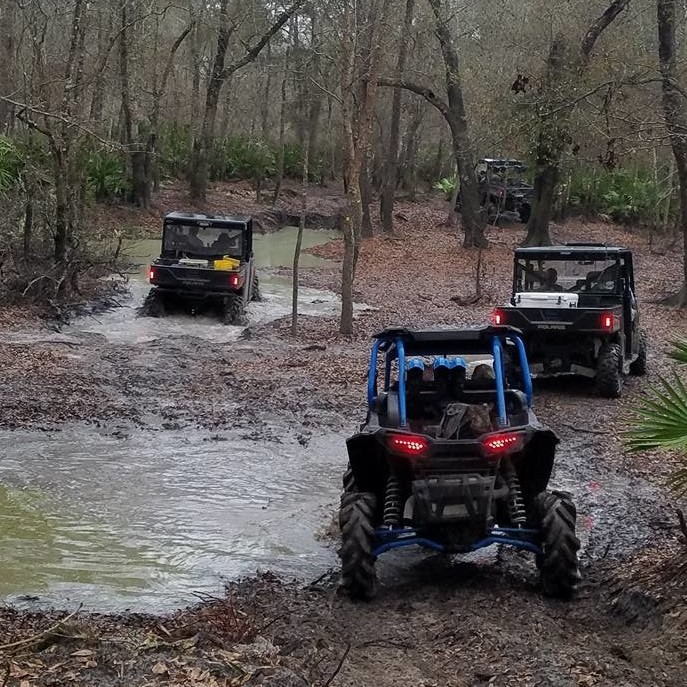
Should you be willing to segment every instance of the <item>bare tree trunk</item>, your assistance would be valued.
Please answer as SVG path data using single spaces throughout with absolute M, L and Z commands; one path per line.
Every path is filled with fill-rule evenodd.
M 280 198 L 284 175 L 285 159 L 285 130 L 286 108 L 287 78 L 288 50 L 284 60 L 284 71 L 281 86 L 280 121 L 279 128 L 278 158 L 277 165 L 277 177 L 273 200 L 273 205 L 277 204 Z
M 342 109 L 345 166 L 344 177 L 347 190 L 347 208 L 343 219 L 344 239 L 344 255 L 342 273 L 340 332 L 347 337 L 353 334 L 353 286 L 361 239 L 362 213 L 362 202 L 360 190 L 360 175 L 363 161 L 367 154 L 371 124 L 377 88 L 380 50 L 380 26 L 387 14 L 390 0 L 382 0 L 369 3 L 366 22 L 369 36 L 361 52 L 356 49 L 360 33 L 355 10 L 347 2 L 345 13 L 345 35 L 349 37 L 351 44 L 345 47 L 341 82 L 344 93 Z M 358 69 L 355 60 L 362 55 L 363 64 Z
M 0 60 L 4 66 L 0 71 L 0 94 L 10 94 L 14 89 L 14 75 L 17 74 L 15 57 L 16 43 L 15 39 L 19 30 L 17 25 L 16 6 L 15 2 L 4 2 L 0 7 Z M 0 100 L 0 133 L 9 128 L 14 120 L 13 113 L 13 107 L 10 103 Z
M 395 88 L 393 95 L 389 141 L 380 199 L 380 210 L 382 227 L 385 233 L 393 234 L 393 210 L 398 179 L 401 109 L 403 92 L 401 88 Z M 406 0 L 406 6 L 404 20 L 400 38 L 398 62 L 396 68 L 396 80 L 402 80 L 404 75 L 409 43 L 408 37 L 410 33 L 414 16 L 415 0 Z
M 684 91 L 679 82 L 678 57 L 676 45 L 676 28 L 677 0 L 657 0 L 659 55 L 662 80 L 662 89 L 665 120 L 669 134 L 675 160 L 679 184 L 678 188 L 680 204 L 680 225 L 682 230 L 684 243 L 683 268 L 683 286 L 678 293 L 664 300 L 665 304 L 687 307 L 687 103 L 683 95 Z
M 270 104 L 272 101 L 271 87 L 272 89 L 271 51 L 270 43 L 268 43 L 266 50 L 266 64 L 264 65 L 265 73 L 264 79 L 265 83 L 262 99 L 261 120 L 262 140 L 267 141 L 272 140 L 270 129 Z
M 369 154 L 365 156 L 361 165 L 360 176 L 361 210 L 362 208 L 361 225 L 361 234 L 363 238 L 369 238 L 373 236 L 373 228 L 371 219 L 370 208 L 372 200 L 372 191 L 369 170 Z
M 129 10 L 130 0 L 123 0 L 122 5 L 120 30 L 119 34 L 120 56 L 120 73 L 122 108 L 124 120 L 124 141 L 129 150 L 131 174 L 131 200 L 138 206 L 146 209 L 150 206 L 151 196 L 151 180 L 150 145 L 140 142 L 145 136 L 145 127 L 142 122 L 136 123 L 134 119 L 129 76 L 130 32 L 128 28 L 130 21 Z
M 405 133 L 399 165 L 399 180 L 404 190 L 409 191 L 410 199 L 414 201 L 417 188 L 417 155 L 419 140 L 419 133 L 422 122 L 425 115 L 425 109 L 419 101 L 415 107 L 413 115 Z
M 487 243 L 484 233 L 484 220 L 480 214 L 479 192 L 462 91 L 460 61 L 454 35 L 450 26 L 451 11 L 444 0 L 429 0 L 436 19 L 436 32 L 440 45 L 446 68 L 446 81 L 449 110 L 448 122 L 452 135 L 453 151 L 457 167 L 460 186 L 461 210 L 465 247 L 485 247 Z
M 151 127 L 149 142 L 150 153 L 149 156 L 154 191 L 159 191 L 160 181 L 160 173 L 156 150 L 160 132 L 160 117 L 162 102 L 165 96 L 169 79 L 173 68 L 175 55 L 181 45 L 194 28 L 194 24 L 192 22 L 178 35 L 171 47 L 164 67 L 159 82 L 154 85 L 152 97 L 152 109 L 150 119 Z
M 631 0 L 613 0 L 604 13 L 591 24 L 582 38 L 578 54 L 570 61 L 566 60 L 567 43 L 564 34 L 558 34 L 553 40 L 547 62 L 546 74 L 542 88 L 542 99 L 550 113 L 539 116 L 535 171 L 534 200 L 524 245 L 550 245 L 549 224 L 552 216 L 555 197 L 561 174 L 560 170 L 563 153 L 568 143 L 568 126 L 574 105 L 560 104 L 561 98 L 572 97 L 580 79 L 588 69 L 592 51 L 599 37 L 627 6 Z M 566 75 L 566 64 L 570 73 Z
M 229 66 L 225 67 L 226 57 L 230 39 L 234 30 L 230 25 L 228 14 L 228 0 L 221 0 L 219 16 L 220 23 L 214 61 L 207 88 L 205 106 L 202 128 L 199 136 L 194 143 L 190 175 L 190 193 L 193 198 L 204 200 L 209 180 L 208 157 L 213 144 L 215 124 L 220 93 L 223 85 L 228 77 L 255 61 L 272 38 L 287 22 L 303 4 L 306 0 L 294 0 L 289 8 L 280 13 L 276 20 L 265 32 L 254 46 L 241 58 Z
M 297 335 L 298 327 L 298 305 L 299 283 L 299 267 L 300 255 L 307 214 L 307 201 L 310 151 L 312 136 L 309 131 L 303 154 L 301 197 L 301 211 L 298 231 L 296 243 L 294 251 L 292 281 L 292 335 Z

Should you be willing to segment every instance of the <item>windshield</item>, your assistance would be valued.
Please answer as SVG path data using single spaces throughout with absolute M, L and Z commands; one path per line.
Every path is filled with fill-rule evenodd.
M 619 263 L 614 260 L 561 260 L 529 258 L 518 260 L 516 264 L 516 292 L 556 292 L 561 291 L 575 293 L 608 294 L 617 292 L 619 276 Z
M 206 227 L 196 225 L 168 224 L 164 234 L 164 252 L 171 252 L 203 257 L 220 256 L 226 255 L 240 258 L 242 254 L 243 242 L 243 230 L 239 228 L 232 228 L 212 226 Z

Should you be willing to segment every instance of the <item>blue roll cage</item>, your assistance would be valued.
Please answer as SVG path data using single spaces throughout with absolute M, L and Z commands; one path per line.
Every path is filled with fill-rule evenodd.
M 384 391 L 388 391 L 391 383 L 392 367 L 394 361 L 398 360 L 399 405 L 400 423 L 401 427 L 407 427 L 407 416 L 405 386 L 405 362 L 406 356 L 404 339 L 399 336 L 394 338 L 379 338 L 374 341 L 372 347 L 368 372 L 367 392 L 369 409 L 373 410 L 376 404 L 377 396 L 377 369 L 379 353 L 387 345 L 385 365 Z M 503 361 L 503 344 L 502 339 L 510 339 L 515 343 L 518 353 L 528 407 L 532 408 L 533 396 L 532 381 L 524 344 L 520 336 L 509 334 L 507 335 L 492 335 L 491 340 L 491 354 L 493 358 L 497 397 L 496 399 L 498 419 L 500 426 L 504 427 L 508 425 L 505 400 L 505 379 Z

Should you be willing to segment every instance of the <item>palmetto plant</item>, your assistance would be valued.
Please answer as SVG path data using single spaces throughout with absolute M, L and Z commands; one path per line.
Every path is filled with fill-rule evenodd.
M 681 495 L 687 493 L 687 386 L 681 377 L 676 373 L 670 378 L 660 378 L 658 386 L 652 390 L 649 396 L 641 401 L 636 411 L 635 421 L 636 426 L 628 432 L 628 442 L 630 449 L 638 451 L 656 449 L 676 450 L 684 456 L 685 465 L 671 476 L 670 481 L 672 487 Z M 671 357 L 680 363 L 687 364 L 687 339 L 672 343 Z

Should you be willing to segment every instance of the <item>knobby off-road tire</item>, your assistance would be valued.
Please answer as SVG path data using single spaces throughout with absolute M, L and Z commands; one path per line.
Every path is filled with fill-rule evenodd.
M 612 343 L 603 345 L 599 353 L 597 364 L 596 383 L 598 392 L 602 397 L 615 399 L 621 397 L 622 387 L 622 378 L 621 374 L 622 362 L 622 351 L 619 344 Z
M 639 335 L 639 342 L 638 357 L 630 365 L 630 373 L 635 376 L 642 376 L 646 374 L 647 370 L 647 354 L 648 340 L 646 331 L 640 330 Z
M 245 305 L 241 294 L 232 294 L 225 297 L 222 304 L 222 321 L 224 325 L 242 326 L 246 325 Z
M 251 294 L 251 302 L 262 302 L 263 299 L 260 291 L 259 278 L 256 270 L 253 276 Z
M 538 518 L 543 554 L 537 557 L 537 562 L 540 572 L 540 577 L 543 593 L 549 596 L 565 599 L 571 598 L 576 592 L 581 579 L 578 558 L 580 543 L 575 534 L 576 508 L 568 495 L 556 491 L 540 493 L 535 499 L 534 508 Z
M 165 307 L 161 295 L 157 289 L 151 289 L 144 301 L 139 311 L 139 316 L 148 317 L 160 317 L 165 315 Z
M 339 556 L 341 560 L 341 587 L 351 599 L 362 600 L 370 600 L 376 594 L 377 580 L 373 551 L 375 538 L 374 529 L 374 520 L 376 508 L 376 498 L 374 494 L 363 492 L 345 492 L 342 496 L 339 517 L 342 541 Z

